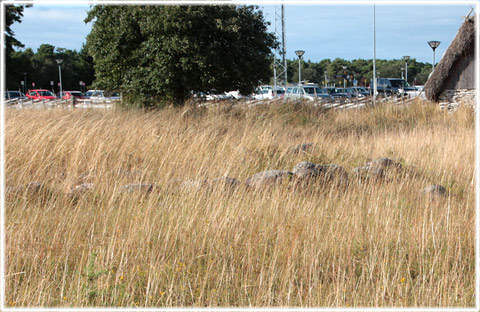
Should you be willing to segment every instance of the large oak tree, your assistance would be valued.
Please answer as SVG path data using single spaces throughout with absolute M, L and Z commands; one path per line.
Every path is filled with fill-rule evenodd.
M 194 92 L 220 92 L 238 90 L 244 94 L 251 93 L 259 83 L 268 82 L 271 77 L 272 49 L 278 44 L 273 34 L 267 31 L 268 23 L 264 20 L 263 13 L 255 6 L 113 6 L 97 5 L 90 10 L 85 22 L 93 22 L 91 33 L 87 37 L 87 48 L 95 63 L 96 83 L 98 87 L 120 91 L 138 98 L 147 95 L 167 100 L 176 105 L 182 105 Z

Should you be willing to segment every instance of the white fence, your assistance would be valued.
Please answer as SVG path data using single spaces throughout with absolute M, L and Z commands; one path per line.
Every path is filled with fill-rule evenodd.
M 63 100 L 5 100 L 6 107 L 21 109 L 39 109 L 62 108 L 68 109 L 85 108 L 93 108 L 110 109 L 114 107 L 121 99 L 91 99 Z M 317 107 L 336 109 L 345 109 L 360 108 L 374 103 L 371 97 L 365 98 L 340 98 L 331 103 L 327 103 L 319 101 L 304 101 Z M 227 101 L 232 101 L 236 105 L 244 105 L 248 107 L 253 107 L 258 105 L 262 105 L 285 102 L 287 99 L 279 98 L 269 100 L 242 99 L 238 100 L 218 100 L 199 102 L 198 106 L 209 107 L 216 106 Z M 412 102 L 415 97 L 377 97 L 376 102 L 378 104 L 386 102 L 400 104 L 408 104 Z
M 54 108 L 58 107 L 67 108 L 112 108 L 115 104 L 122 100 L 112 99 L 86 99 L 64 100 L 57 99 L 55 100 L 46 100 L 44 99 L 40 100 L 26 99 L 28 100 L 16 99 L 10 100 L 5 100 L 5 106 L 14 108 L 23 109 L 29 108 L 44 109 Z
M 370 97 L 362 98 L 338 98 L 333 101 L 329 103 L 320 101 L 313 101 L 303 100 L 304 103 L 319 107 L 335 109 L 345 109 L 360 108 L 369 105 L 373 105 L 373 99 Z M 269 100 L 264 99 L 258 100 L 252 99 L 234 100 L 236 105 L 245 105 L 248 107 L 253 107 L 259 105 L 263 105 L 277 103 L 282 103 L 288 101 L 296 101 L 294 100 L 289 100 L 282 98 L 277 98 Z M 389 103 L 402 104 L 408 104 L 413 101 L 414 97 L 376 97 L 376 103 L 379 104 L 389 102 Z M 208 101 L 199 103 L 200 106 L 209 107 L 216 106 L 229 100 L 217 100 L 215 101 Z

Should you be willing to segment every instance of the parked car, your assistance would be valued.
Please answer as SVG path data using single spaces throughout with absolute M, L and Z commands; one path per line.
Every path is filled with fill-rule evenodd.
M 303 85 L 295 86 L 287 88 L 287 91 L 284 98 L 292 99 L 296 100 L 305 99 L 310 101 L 319 100 L 323 102 L 333 102 L 333 97 L 329 95 L 326 91 L 316 85 L 312 85 Z
M 108 102 L 111 100 L 117 100 L 121 99 L 121 94 L 117 92 L 108 92 L 104 90 L 89 90 L 84 94 L 83 98 L 85 99 L 89 99 L 93 101 L 97 100 L 102 101 L 106 100 Z
M 82 93 L 79 91 L 62 91 L 59 95 L 60 98 L 65 100 L 74 99 L 82 99 L 84 98 L 83 93 Z
M 274 88 L 270 85 L 263 85 L 259 87 L 256 89 L 263 90 L 267 89 L 269 90 L 273 90 Z
M 401 96 L 408 96 L 407 91 L 415 91 L 404 79 L 398 78 L 378 78 L 377 83 L 377 94 L 384 94 L 388 96 L 392 95 Z
M 360 98 L 365 97 L 369 95 L 369 91 L 362 87 L 349 87 L 348 89 L 347 87 L 347 92 L 353 97 L 355 97 Z
M 337 93 L 341 94 L 345 94 L 345 98 L 346 97 L 348 98 L 353 97 L 353 95 L 349 93 L 347 88 L 337 88 Z
M 227 95 L 233 99 L 241 99 L 243 97 L 238 90 L 234 90 L 236 91 L 230 91 L 226 93 Z
M 273 89 L 265 88 L 264 89 L 258 90 L 255 93 L 253 97 L 258 100 L 267 99 L 269 99 L 270 100 L 275 98 L 275 94 Z M 277 97 L 283 97 L 285 94 L 285 90 L 281 89 L 277 89 L 276 92 Z
M 32 90 L 29 90 L 26 95 L 28 99 L 41 99 L 52 100 L 56 99 L 56 94 L 51 91 L 43 89 L 36 89 Z
M 18 91 L 5 91 L 4 96 L 4 97 L 6 100 L 21 99 L 27 99 L 27 97 L 22 92 Z
M 344 98 L 348 97 L 348 94 L 345 92 L 341 92 L 339 88 L 332 87 L 328 87 L 324 89 L 335 99 L 340 98 Z
M 85 93 L 84 98 L 89 99 L 104 99 L 105 97 L 104 93 L 106 92 L 103 90 L 89 90 Z
M 412 90 L 408 89 L 406 91 L 409 97 L 415 97 L 421 95 L 423 92 L 424 86 L 412 86 L 411 89 Z

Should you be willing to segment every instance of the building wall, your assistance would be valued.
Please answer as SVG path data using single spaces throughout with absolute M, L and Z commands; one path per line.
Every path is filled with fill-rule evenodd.
M 475 89 L 475 60 L 474 49 L 471 49 L 469 53 L 460 57 L 455 63 L 450 71 L 449 76 L 444 83 L 443 88 L 444 90 L 467 89 Z
M 455 110 L 462 105 L 475 107 L 475 101 L 476 89 L 451 89 L 443 91 L 439 97 L 440 106 L 449 110 Z

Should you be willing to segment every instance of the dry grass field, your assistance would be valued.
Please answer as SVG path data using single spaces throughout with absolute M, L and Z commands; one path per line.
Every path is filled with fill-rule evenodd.
M 474 227 L 474 113 L 464 108 L 450 114 L 439 110 L 435 105 L 416 102 L 406 107 L 386 105 L 358 110 L 323 111 L 299 104 L 260 106 L 249 109 L 225 105 L 207 110 L 198 108 L 169 109 L 153 112 L 110 110 L 6 110 L 6 202 L 5 206 L 6 258 L 5 298 L 8 305 L 18 307 L 206 307 L 286 306 L 317 307 L 473 307 L 475 302 Z M 243 185 L 231 189 L 222 187 L 181 188 L 182 182 L 190 180 L 209 180 L 224 176 L 234 177 L 242 182 L 255 173 L 269 169 L 291 170 L 300 161 L 342 165 L 351 176 L 347 185 L 316 182 L 299 186 L 288 182 L 253 190 Z M 353 169 L 379 157 L 389 157 L 402 164 L 402 169 L 389 172 L 384 180 L 359 181 L 352 176 Z M 446 195 L 433 198 L 420 193 L 422 189 L 430 184 L 441 184 L 448 190 Z M 153 189 L 128 192 L 121 187 L 130 183 L 153 183 Z M 291 153 L 293 145 L 312 142 L 311 149 L 298 153 Z M 70 194 L 71 187 L 91 182 L 91 190 Z

